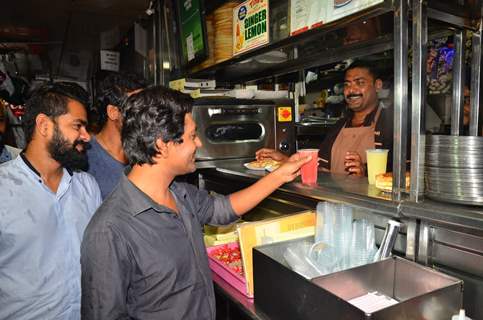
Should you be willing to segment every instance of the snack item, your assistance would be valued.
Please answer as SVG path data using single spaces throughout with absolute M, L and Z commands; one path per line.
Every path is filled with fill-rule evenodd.
M 392 172 L 388 172 L 390 173 L 385 173 L 379 174 L 376 176 L 375 187 L 383 191 L 391 192 L 392 190 L 392 182 L 393 178 L 392 176 Z M 410 172 L 406 172 L 406 189 L 409 189 L 410 185 Z
M 239 247 L 231 247 L 227 245 L 223 245 L 210 253 L 209 256 L 219 261 L 223 264 L 226 265 L 229 269 L 243 277 L 244 275 L 241 257 L 241 253 Z
M 281 163 L 278 161 L 271 159 L 264 159 L 262 160 L 257 160 L 250 162 L 246 164 L 246 167 L 253 170 L 257 170 L 260 169 L 272 171 L 279 167 Z

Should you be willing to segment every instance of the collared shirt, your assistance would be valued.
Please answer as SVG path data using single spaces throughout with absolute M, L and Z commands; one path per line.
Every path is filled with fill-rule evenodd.
M 87 172 L 94 176 L 99 185 L 101 192 L 102 199 L 105 199 L 112 191 L 117 184 L 125 169 L 126 165 L 120 162 L 111 156 L 97 141 L 93 136 L 90 142 L 90 147 L 87 151 L 89 166 Z
M 5 144 L 3 148 L 0 148 L 1 152 L 0 153 L 0 163 L 3 163 L 14 159 L 17 157 L 21 150 L 10 146 Z
M 82 318 L 90 320 L 128 319 L 215 320 L 215 303 L 213 286 L 205 247 L 202 236 L 202 228 L 204 224 L 228 224 L 238 219 L 232 208 L 228 198 L 220 195 L 211 195 L 188 184 L 173 182 L 169 188 L 175 199 L 179 214 L 156 203 L 134 185 L 123 175 L 119 184 L 103 203 L 87 227 L 82 244 L 81 253 L 82 279 Z
M 64 170 L 57 192 L 52 192 L 43 182 L 39 174 L 22 155 L 13 160 L 0 165 L 0 319 L 50 319 L 80 319 L 80 244 L 85 227 L 101 201 L 99 188 L 93 177 L 86 173 L 74 173 Z

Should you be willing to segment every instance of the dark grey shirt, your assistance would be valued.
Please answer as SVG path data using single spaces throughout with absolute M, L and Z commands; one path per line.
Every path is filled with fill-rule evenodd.
M 219 225 L 231 223 L 238 219 L 232 208 L 228 198 L 220 195 L 211 195 L 188 184 L 172 182 L 170 189 L 175 198 L 179 214 L 155 202 L 135 186 L 123 175 L 118 185 L 97 211 L 85 231 L 81 251 L 82 281 L 82 319 L 143 319 L 192 320 L 215 319 L 215 301 L 212 280 L 202 236 L 202 228 L 205 223 Z

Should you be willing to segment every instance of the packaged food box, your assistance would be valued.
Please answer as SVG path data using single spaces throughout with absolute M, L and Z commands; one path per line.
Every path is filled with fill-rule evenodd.
M 205 246 L 208 247 L 234 242 L 238 241 L 238 235 L 236 231 L 236 224 L 228 226 L 221 226 L 219 227 L 206 225 L 204 228 L 204 238 Z
M 315 235 L 315 228 L 316 216 L 314 211 L 309 210 L 304 212 L 258 221 L 239 224 L 237 227 L 244 271 L 248 294 L 252 297 L 254 293 L 253 274 L 253 260 L 252 249 L 256 246 L 277 242 Z
M 217 274 L 240 292 L 244 295 L 250 298 L 254 296 L 248 294 L 245 279 L 243 273 L 242 259 L 238 242 L 234 242 L 226 244 L 220 245 L 207 248 L 210 269 Z

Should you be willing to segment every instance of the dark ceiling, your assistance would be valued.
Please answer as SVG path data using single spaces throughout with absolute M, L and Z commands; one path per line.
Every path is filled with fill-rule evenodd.
M 149 0 L 9 0 L 2 2 L 0 12 L 0 43 L 5 47 L 6 43 L 17 42 L 47 42 L 54 46 L 64 44 L 64 50 L 76 50 L 95 49 L 99 47 L 100 39 L 100 33 L 119 26 L 121 33 L 125 32 L 137 19 L 146 17 L 145 11 L 149 5 Z

